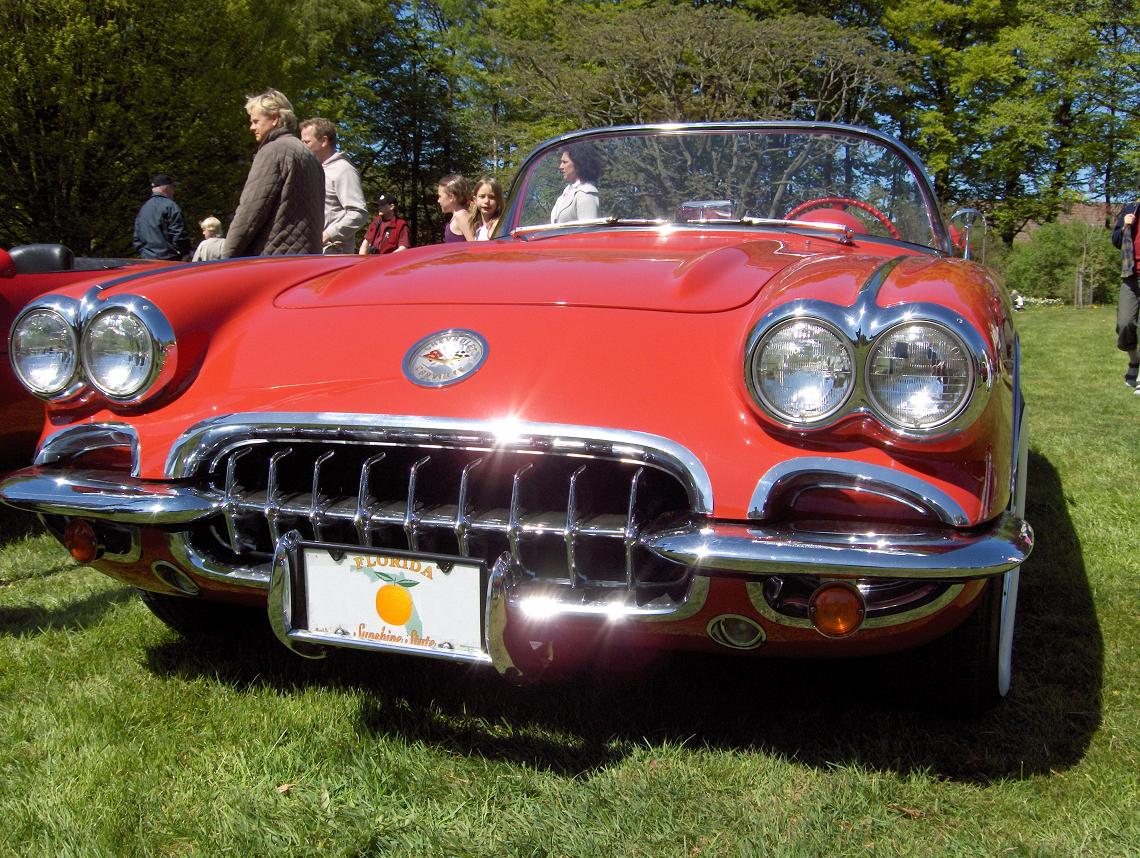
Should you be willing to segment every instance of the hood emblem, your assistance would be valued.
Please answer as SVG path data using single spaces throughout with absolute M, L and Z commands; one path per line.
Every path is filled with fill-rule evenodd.
M 485 361 L 488 351 L 486 340 L 480 335 L 472 331 L 463 329 L 449 329 L 431 334 L 421 339 L 406 353 L 403 363 L 404 375 L 413 383 L 427 387 L 439 387 L 457 383 L 477 371 Z

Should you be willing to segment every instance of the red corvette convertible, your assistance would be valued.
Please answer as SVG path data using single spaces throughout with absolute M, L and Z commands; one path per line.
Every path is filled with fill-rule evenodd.
M 138 588 L 155 615 L 185 634 L 205 634 L 252 607 L 266 610 L 279 639 L 301 655 L 318 656 L 340 647 L 489 664 L 508 677 L 525 680 L 604 645 L 788 656 L 850 656 L 897 651 L 953 635 L 948 672 L 968 708 L 994 703 L 1008 690 L 1019 568 L 1032 548 L 1032 532 L 1023 518 L 1027 428 L 1019 381 L 1019 348 L 1008 295 L 980 265 L 956 256 L 929 179 L 908 149 L 878 132 L 830 124 L 732 123 L 611 128 L 568 135 L 539 147 L 521 167 L 496 234 L 486 242 L 439 245 L 381 257 L 302 257 L 229 260 L 111 278 L 55 291 L 24 309 L 12 328 L 10 352 L 17 374 L 49 410 L 36 464 L 0 483 L 5 502 L 40 513 L 76 557 Z

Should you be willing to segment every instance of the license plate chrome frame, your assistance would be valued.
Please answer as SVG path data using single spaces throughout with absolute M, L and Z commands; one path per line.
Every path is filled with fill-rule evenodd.
M 475 558 L 304 540 L 295 531 L 281 537 L 274 557 L 267 608 L 271 625 L 278 638 L 297 654 L 315 658 L 324 657 L 326 647 L 404 654 L 443 660 L 483 664 L 492 662 L 491 646 L 488 639 L 491 605 L 490 571 L 484 561 Z M 471 607 L 478 612 L 478 650 L 431 647 L 420 644 L 349 636 L 309 628 L 308 592 L 309 586 L 307 562 L 311 552 L 324 552 L 336 564 L 349 557 L 369 557 L 400 561 L 434 564 L 441 574 L 454 574 L 441 570 L 461 568 L 464 574 L 478 574 L 476 604 Z

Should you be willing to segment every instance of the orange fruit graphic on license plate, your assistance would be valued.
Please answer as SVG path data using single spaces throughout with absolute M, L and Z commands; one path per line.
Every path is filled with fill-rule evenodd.
M 401 626 L 407 623 L 413 612 L 413 601 L 407 588 L 397 583 L 389 583 L 379 588 L 376 594 L 376 608 L 378 616 L 385 622 L 394 626 Z

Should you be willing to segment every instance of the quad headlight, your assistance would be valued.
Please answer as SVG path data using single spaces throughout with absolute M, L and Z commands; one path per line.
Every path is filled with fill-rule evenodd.
M 872 406 L 887 423 L 905 430 L 929 430 L 950 421 L 963 410 L 970 397 L 973 385 L 973 363 L 967 347 L 957 336 L 941 326 L 915 322 L 898 325 L 878 337 L 868 357 L 866 367 L 866 390 Z
M 130 296 L 114 296 L 89 314 L 84 311 L 92 303 L 85 299 L 81 302 L 62 296 L 51 296 L 27 308 L 18 318 L 13 328 L 10 341 L 11 362 L 19 379 L 30 392 L 44 399 L 61 401 L 93 388 L 115 403 L 133 405 L 157 393 L 173 376 L 177 350 L 173 330 L 162 313 L 144 299 Z
M 129 399 L 141 392 L 152 378 L 156 360 L 155 340 L 145 324 L 133 313 L 126 309 L 113 307 L 96 315 L 84 328 L 81 345 L 83 368 L 88 379 L 94 387 L 112 399 Z
M 48 307 L 39 307 L 24 313 L 13 328 L 10 343 L 10 354 L 12 365 L 20 381 L 35 395 L 47 398 L 57 396 L 70 388 L 75 379 L 78 365 L 77 339 L 74 327 L 58 310 Z
M 798 301 L 775 309 L 752 329 L 745 351 L 744 379 L 749 392 L 762 414 L 782 427 L 806 430 L 822 429 L 855 415 L 871 416 L 894 434 L 914 440 L 933 439 L 965 428 L 985 406 L 992 383 L 992 370 L 985 341 L 958 316 L 934 304 L 916 304 L 882 308 L 868 301 L 868 308 L 840 308 L 825 302 Z
M 763 336 L 752 350 L 748 372 L 751 389 L 763 408 L 779 421 L 799 425 L 810 425 L 826 419 L 840 409 L 849 397 L 855 380 L 854 357 L 850 344 L 836 331 L 821 321 L 793 318 L 776 325 Z

